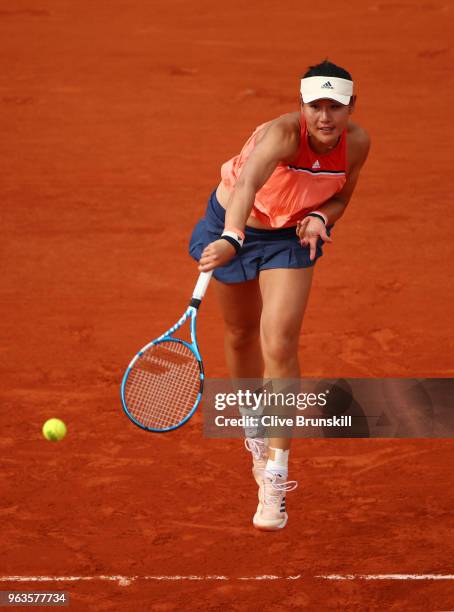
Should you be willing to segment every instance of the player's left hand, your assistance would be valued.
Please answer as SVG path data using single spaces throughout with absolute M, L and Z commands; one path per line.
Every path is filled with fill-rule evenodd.
M 322 220 L 316 217 L 305 217 L 304 219 L 297 221 L 296 233 L 300 240 L 301 246 L 310 246 L 310 261 L 314 260 L 316 253 L 316 247 L 318 239 L 320 238 L 325 242 L 331 243 L 332 240 L 327 233 L 325 225 Z

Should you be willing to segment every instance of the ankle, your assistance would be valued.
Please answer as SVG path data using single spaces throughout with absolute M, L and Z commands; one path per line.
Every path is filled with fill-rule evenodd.
M 245 442 L 245 446 L 247 450 L 251 452 L 255 460 L 262 459 L 266 459 L 268 456 L 268 441 L 263 438 L 250 437 L 246 437 Z
M 265 468 L 266 472 L 268 472 L 272 475 L 277 475 L 284 478 L 288 477 L 288 462 L 289 450 L 284 450 L 270 447 L 270 451 L 274 451 L 273 455 L 272 453 L 273 458 L 269 457 Z

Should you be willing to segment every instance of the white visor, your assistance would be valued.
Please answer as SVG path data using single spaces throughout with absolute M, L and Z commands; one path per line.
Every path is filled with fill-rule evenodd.
M 316 76 L 301 79 L 301 94 L 304 103 L 309 103 L 315 100 L 327 98 L 334 100 L 344 105 L 348 105 L 353 94 L 353 81 L 335 77 L 325 77 Z

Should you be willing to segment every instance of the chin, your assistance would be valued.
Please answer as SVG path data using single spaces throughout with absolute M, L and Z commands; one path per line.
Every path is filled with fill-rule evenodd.
M 323 139 L 324 142 L 330 142 L 328 141 L 336 142 L 340 135 L 340 131 L 336 129 L 330 133 L 325 133 L 318 131 L 318 137 Z
M 339 141 L 340 134 L 336 132 L 335 134 L 331 134 L 328 136 L 322 135 L 322 137 L 320 140 L 320 142 L 327 146 L 332 147 L 336 146 Z

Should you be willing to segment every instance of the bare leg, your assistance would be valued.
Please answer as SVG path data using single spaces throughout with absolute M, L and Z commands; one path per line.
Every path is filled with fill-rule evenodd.
M 248 281 L 248 282 L 233 284 L 215 283 L 215 287 L 225 324 L 225 352 L 227 365 L 230 375 L 233 379 L 240 378 L 263 378 L 264 365 L 260 341 L 260 317 L 262 306 L 262 301 L 258 280 Z
M 265 367 L 264 374 L 265 378 L 280 379 L 295 379 L 300 377 L 300 369 L 298 357 L 298 344 L 303 318 L 307 304 L 313 276 L 313 267 L 303 269 L 276 269 L 261 271 L 259 280 L 263 303 L 261 322 L 261 342 Z M 291 438 L 269 438 L 269 456 L 271 460 L 275 458 L 274 448 L 285 450 L 290 448 Z

